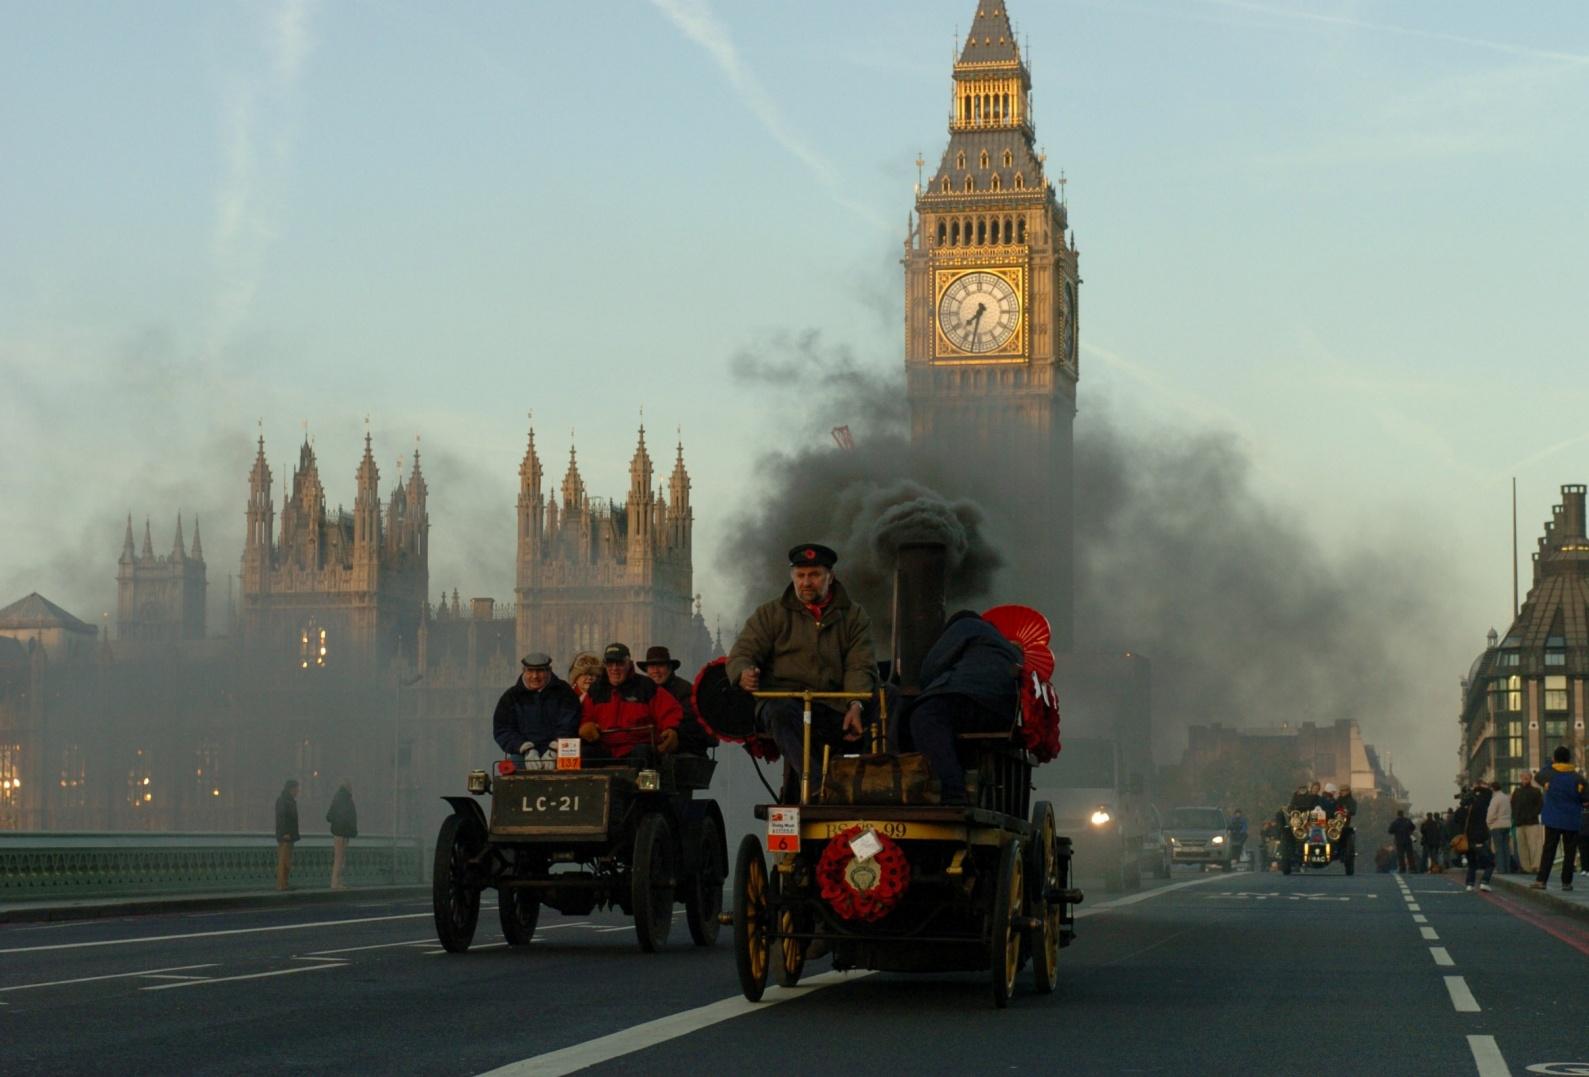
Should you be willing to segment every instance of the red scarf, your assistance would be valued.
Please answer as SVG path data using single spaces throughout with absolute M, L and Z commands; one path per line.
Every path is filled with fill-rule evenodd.
M 805 609 L 811 614 L 819 626 L 823 620 L 823 616 L 832 603 L 834 594 L 831 588 L 826 597 L 820 602 L 816 604 L 803 604 Z

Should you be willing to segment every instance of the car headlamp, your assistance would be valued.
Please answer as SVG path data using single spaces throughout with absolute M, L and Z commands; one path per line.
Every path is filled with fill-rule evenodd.
M 1112 817 L 1106 809 L 1101 807 L 1092 813 L 1090 820 L 1093 826 L 1103 826 L 1110 822 Z
M 645 769 L 639 771 L 636 777 L 636 787 L 639 791 L 648 792 L 654 792 L 660 789 L 660 776 L 658 771 L 653 769 Z
M 1223 844 L 1226 838 L 1222 835 L 1216 835 L 1211 838 L 1211 844 L 1218 845 Z

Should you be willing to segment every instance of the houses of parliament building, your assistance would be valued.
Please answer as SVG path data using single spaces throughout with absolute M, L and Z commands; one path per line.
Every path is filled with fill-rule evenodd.
M 519 470 L 515 601 L 430 595 L 428 486 L 417 447 L 405 472 L 401 462 L 384 497 L 370 435 L 354 473 L 353 509 L 331 508 L 313 444 L 306 437 L 278 494 L 262 436 L 249 474 L 237 615 L 225 634 L 206 633 L 207 568 L 197 519 L 189 546 L 179 517 L 169 554 L 157 554 L 148 521 L 138 548 L 129 516 L 117 566 L 116 624 L 95 627 L 35 593 L 0 610 L 0 830 L 265 830 L 283 777 L 297 776 L 306 804 L 325 802 L 344 777 L 372 793 L 364 812 L 368 831 L 411 830 L 415 811 L 493 754 L 489 715 L 529 649 L 552 653 L 564 669 L 575 654 L 619 639 L 635 649 L 663 643 L 691 670 L 713 657 L 714 646 L 693 592 L 693 518 L 683 445 L 677 445 L 665 487 L 657 482 L 642 426 L 633 457 L 626 501 L 604 500 L 589 494 L 573 451 L 557 488 L 547 483 L 532 431 Z M 396 783 L 397 820 L 386 793 Z

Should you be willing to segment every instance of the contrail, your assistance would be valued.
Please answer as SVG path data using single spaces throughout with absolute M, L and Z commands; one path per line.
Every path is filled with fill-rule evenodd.
M 848 197 L 832 164 L 789 126 L 771 97 L 744 61 L 727 28 L 711 9 L 706 0 L 651 0 L 654 4 L 683 35 L 704 49 L 726 77 L 740 99 L 772 138 L 813 174 L 834 201 L 880 228 L 886 228 L 885 222 L 873 209 Z

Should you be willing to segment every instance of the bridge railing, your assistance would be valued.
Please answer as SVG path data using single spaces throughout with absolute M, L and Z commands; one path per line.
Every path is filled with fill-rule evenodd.
M 0 832 L 0 902 L 168 894 L 192 894 L 271 889 L 275 886 L 276 842 L 269 833 L 158 833 Z M 342 881 L 351 886 L 416 883 L 423 881 L 420 845 L 416 839 L 363 834 L 349 843 Z M 307 836 L 295 845 L 290 883 L 295 888 L 329 887 L 333 850 L 330 836 Z

